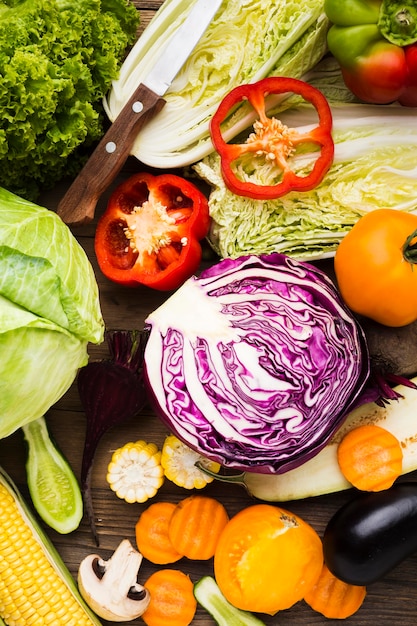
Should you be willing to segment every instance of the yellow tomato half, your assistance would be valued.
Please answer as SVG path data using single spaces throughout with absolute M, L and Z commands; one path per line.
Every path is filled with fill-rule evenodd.
M 306 593 L 314 586 L 320 575 L 323 563 L 322 542 L 315 530 L 306 522 L 297 516 L 277 506 L 266 504 L 258 504 L 246 508 L 230 519 L 219 539 L 214 558 L 214 570 L 217 583 L 227 600 L 240 609 L 273 615 L 280 610 L 287 609 L 303 598 Z
M 337 247 L 335 258 L 335 271 L 339 289 L 346 304 L 352 311 L 387 326 L 400 327 L 411 323 L 417 319 L 417 237 L 417 215 L 393 209 L 381 209 L 370 212 L 359 219 Z

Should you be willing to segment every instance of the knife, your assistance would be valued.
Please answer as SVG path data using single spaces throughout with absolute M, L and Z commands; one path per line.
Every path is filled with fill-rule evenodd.
M 115 119 L 59 203 L 57 213 L 67 225 L 79 225 L 93 221 L 97 202 L 101 195 L 113 181 L 122 168 L 130 153 L 138 132 L 148 122 L 161 110 L 165 103 L 163 96 L 206 30 L 221 4 L 223 0 L 197 0 L 187 17 L 171 38 L 148 74 L 136 89 Z

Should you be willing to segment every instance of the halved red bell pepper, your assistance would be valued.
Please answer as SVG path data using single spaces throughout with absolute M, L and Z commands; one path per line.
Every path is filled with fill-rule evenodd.
M 387 104 L 397 101 L 402 105 L 416 107 L 417 101 L 417 5 L 415 0 L 325 0 L 324 9 L 332 24 L 327 36 L 329 49 L 340 65 L 343 78 L 350 91 L 364 102 L 378 104 Z
M 221 102 L 211 121 L 210 131 L 213 144 L 220 157 L 222 175 L 227 187 L 235 194 L 262 200 L 278 198 L 291 191 L 308 191 L 316 187 L 322 180 L 332 164 L 334 155 L 334 144 L 332 136 L 332 114 L 327 100 L 319 90 L 301 80 L 287 77 L 270 77 L 251 84 L 243 84 L 230 91 Z M 310 130 L 302 132 L 289 128 L 273 116 L 268 117 L 266 100 L 269 95 L 295 93 L 314 106 L 318 115 L 318 125 Z M 238 104 L 246 100 L 250 102 L 258 117 L 253 126 L 254 131 L 243 144 L 226 142 L 223 136 L 222 125 Z M 243 175 L 239 170 L 239 160 L 247 154 L 253 155 L 253 169 L 261 167 L 265 161 L 274 168 L 276 181 L 272 184 L 260 184 Z M 296 173 L 292 167 L 291 160 L 301 145 L 308 148 L 314 147 L 312 168 L 306 172 Z
M 159 290 L 172 290 L 177 288 L 197 270 L 202 256 L 200 241 L 206 236 L 209 226 L 209 215 L 208 202 L 204 194 L 191 182 L 181 177 L 171 174 L 154 175 L 144 172 L 132 176 L 116 188 L 109 199 L 108 206 L 98 222 L 95 237 L 95 252 L 99 266 L 104 275 L 114 282 L 128 286 L 144 285 Z

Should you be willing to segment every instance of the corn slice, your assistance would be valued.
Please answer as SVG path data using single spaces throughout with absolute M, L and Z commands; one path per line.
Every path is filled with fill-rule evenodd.
M 120 499 L 123 499 L 129 503 L 143 503 L 155 496 L 164 481 L 164 473 L 161 464 L 161 453 L 155 444 L 141 440 L 134 442 L 130 442 L 114 451 L 107 469 L 106 479 L 110 487 Z
M 196 465 L 197 461 L 213 473 L 218 473 L 220 469 L 220 464 L 209 460 L 193 450 L 172 434 L 167 436 L 162 447 L 161 464 L 164 470 L 165 476 L 176 485 L 188 489 L 201 489 L 213 481 L 213 478 L 199 469 Z

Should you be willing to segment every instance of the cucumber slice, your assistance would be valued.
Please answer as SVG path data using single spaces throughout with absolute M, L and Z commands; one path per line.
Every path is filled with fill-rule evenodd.
M 26 467 L 27 481 L 30 495 L 36 511 L 46 524 L 61 534 L 67 534 L 77 529 L 83 516 L 83 501 L 79 484 L 69 463 L 50 438 L 45 418 L 41 417 L 21 427 L 28 446 L 28 453 Z
M 265 626 L 265 624 L 251 613 L 237 608 L 227 601 L 217 584 L 214 578 L 210 576 L 203 576 L 194 586 L 194 596 L 201 606 L 209 613 L 219 626 Z

